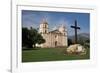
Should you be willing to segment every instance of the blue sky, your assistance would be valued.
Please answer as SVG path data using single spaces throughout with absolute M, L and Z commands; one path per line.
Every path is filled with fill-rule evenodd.
M 74 35 L 74 29 L 69 26 L 74 25 L 74 21 L 77 20 L 78 26 L 82 29 L 78 30 L 78 33 L 89 33 L 90 31 L 90 14 L 88 13 L 82 13 L 68 12 L 54 12 L 48 11 L 50 12 L 46 11 L 36 11 L 26 10 L 22 10 L 22 27 L 26 27 L 30 28 L 31 27 L 35 28 L 39 28 L 39 26 L 43 19 L 46 19 L 49 25 L 49 30 L 52 30 L 58 27 L 63 24 L 64 26 L 65 24 L 66 30 L 68 33 L 68 35 Z

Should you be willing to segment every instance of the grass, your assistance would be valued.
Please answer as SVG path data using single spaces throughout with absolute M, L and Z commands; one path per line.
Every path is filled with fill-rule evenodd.
M 75 54 L 77 55 L 73 54 L 68 54 L 70 55 L 64 54 L 64 51 L 67 49 L 63 48 L 35 48 L 35 51 L 34 49 L 26 50 L 22 50 L 22 62 L 33 62 L 46 61 L 55 61 L 68 60 L 78 60 L 85 59 L 89 59 L 90 57 L 89 49 L 87 49 L 87 54 L 83 55 L 79 55 Z M 28 47 L 27 49 L 29 49 Z

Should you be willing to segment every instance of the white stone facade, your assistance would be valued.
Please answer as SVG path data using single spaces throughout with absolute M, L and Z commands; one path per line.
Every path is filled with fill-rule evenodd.
M 37 46 L 46 47 L 67 47 L 68 46 L 67 37 L 67 32 L 65 31 L 65 27 L 62 25 L 60 25 L 62 26 L 57 29 L 50 31 L 48 31 L 48 23 L 45 21 L 43 21 L 40 25 L 39 29 L 39 33 L 42 35 L 46 42 L 40 45 Z

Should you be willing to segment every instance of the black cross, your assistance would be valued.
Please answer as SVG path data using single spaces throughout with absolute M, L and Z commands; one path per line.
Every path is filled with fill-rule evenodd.
M 75 20 L 75 26 L 72 26 L 70 27 L 75 29 L 75 44 L 77 44 L 77 29 L 79 29 L 81 28 L 77 26 L 77 20 Z

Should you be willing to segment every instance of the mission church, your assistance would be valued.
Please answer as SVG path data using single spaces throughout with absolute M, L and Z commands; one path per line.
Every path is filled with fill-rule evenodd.
M 61 26 L 54 30 L 49 31 L 48 28 L 49 30 L 48 26 L 49 28 L 48 22 L 45 20 L 43 20 L 39 27 L 39 31 L 38 32 L 42 35 L 46 42 L 42 44 L 36 46 L 39 46 L 43 48 L 44 47 L 67 47 L 68 46 L 68 42 L 67 39 L 68 41 L 67 33 L 65 29 L 66 29 L 64 25 L 62 24 Z

